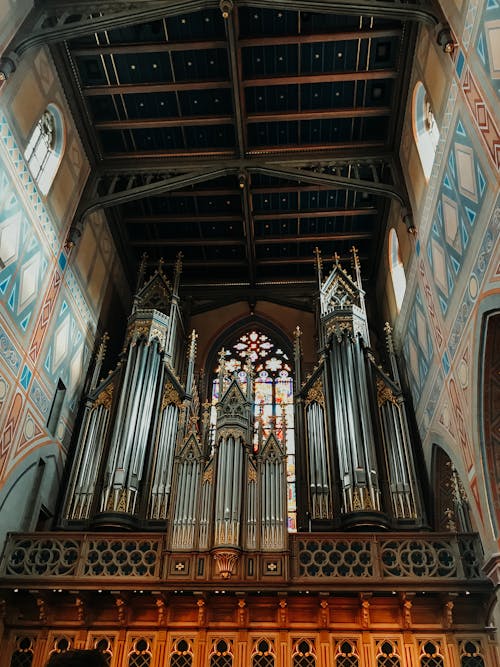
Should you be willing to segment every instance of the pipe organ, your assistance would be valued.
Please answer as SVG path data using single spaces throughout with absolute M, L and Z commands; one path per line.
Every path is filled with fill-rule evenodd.
M 137 664 L 130 657 L 149 651 L 159 665 L 169 650 L 173 663 L 191 647 L 187 665 L 206 666 L 211 645 L 220 665 L 248 664 L 250 646 L 263 665 L 327 665 L 334 659 L 344 664 L 374 664 L 383 654 L 403 665 L 396 652 L 423 645 L 430 658 L 444 649 L 439 636 L 465 647 L 472 654 L 486 645 L 485 619 L 492 586 L 483 576 L 480 544 L 470 530 L 457 472 L 449 470 L 449 499 L 443 507 L 448 533 L 428 530 L 417 476 L 416 457 L 390 326 L 377 333 L 386 345 L 377 357 L 372 349 L 357 252 L 353 250 L 350 272 L 336 259 L 326 275 L 318 252 L 317 331 L 295 328 L 291 341 L 263 321 L 248 320 L 218 339 L 202 363 L 197 358 L 198 334 L 187 334 L 179 293 L 180 257 L 170 282 L 161 263 L 147 280 L 142 269 L 118 363 L 102 380 L 108 338 L 99 344 L 84 400 L 57 532 L 9 536 L 0 567 L 0 578 L 12 583 L 7 602 L 12 651 L 44 641 L 36 666 L 40 667 L 43 650 L 66 650 L 72 641 L 115 653 L 111 667 Z M 315 368 L 303 364 L 303 345 L 317 341 Z M 403 664 L 417 664 L 416 653 Z M 322 660 L 310 660 L 321 649 Z
M 137 288 L 121 357 L 115 369 L 102 381 L 97 380 L 106 350 L 106 339 L 99 348 L 84 409 L 64 515 L 66 526 L 145 528 L 165 527 L 173 550 L 286 550 L 290 482 L 289 461 L 296 453 L 298 465 L 296 471 L 299 529 L 376 528 L 424 525 L 424 520 L 404 399 L 390 329 L 385 328 L 387 369 L 376 362 L 371 346 L 358 257 L 354 248 L 351 274 L 335 259 L 331 272 L 323 279 L 321 258 L 318 253 L 318 363 L 313 372 L 302 381 L 300 331 L 297 327 L 293 349 L 295 386 L 293 423 L 280 422 L 280 398 L 265 408 L 256 396 L 262 383 L 279 382 L 281 361 L 271 354 L 263 365 L 262 358 L 274 346 L 266 336 L 261 336 L 264 352 L 256 353 L 257 333 L 236 346 L 241 361 L 231 360 L 231 350 L 222 348 L 214 375 L 218 385 L 218 398 L 213 399 L 210 418 L 211 387 L 199 386 L 196 364 L 197 337 L 194 330 L 186 342 L 179 296 L 180 257 L 171 285 L 161 266 Z M 287 446 L 289 428 L 295 427 L 295 453 Z M 264 428 L 261 414 L 271 411 Z

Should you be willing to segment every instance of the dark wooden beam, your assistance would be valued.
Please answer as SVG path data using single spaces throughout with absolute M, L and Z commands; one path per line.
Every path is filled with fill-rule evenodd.
M 295 243 L 308 242 L 316 242 L 336 240 L 349 240 L 349 241 L 370 239 L 373 238 L 373 234 L 369 232 L 348 232 L 333 232 L 312 234 L 306 235 L 302 234 L 296 235 L 288 235 L 268 237 L 259 237 L 254 240 L 256 245 Z
M 338 210 L 334 209 L 330 210 L 321 209 L 313 211 L 293 211 L 269 213 L 254 213 L 254 219 L 258 221 L 287 219 L 294 218 L 302 219 L 313 218 L 344 217 L 352 217 L 362 215 L 375 215 L 378 211 L 374 208 L 370 208 L 354 209 L 348 209 Z
M 369 117 L 388 116 L 391 112 L 390 107 L 378 107 L 340 108 L 324 110 L 317 110 L 282 112 L 258 113 L 252 113 L 248 114 L 248 123 L 269 122 L 279 122 L 284 121 L 289 122 L 293 121 L 330 120 L 340 118 Z
M 175 239 L 133 240 L 129 242 L 132 247 L 170 247 L 172 246 L 181 248 L 203 246 L 244 246 L 245 244 L 242 239 L 230 239 L 225 237 L 223 238 L 201 238 L 197 239 L 189 238 Z
M 293 160 L 310 161 L 332 158 L 332 155 L 347 155 L 352 160 L 356 154 L 363 156 L 373 150 L 378 151 L 385 150 L 388 146 L 382 141 L 355 141 L 328 144 L 324 143 L 318 145 L 306 144 L 299 146 L 292 145 L 274 146 L 264 146 L 247 151 L 246 157 L 258 160 L 266 159 L 278 155 L 280 163 L 284 163 L 293 156 Z M 106 157 L 109 160 L 118 160 L 122 159 L 130 161 L 145 160 L 163 160 L 165 165 L 174 169 L 176 159 L 183 164 L 187 164 L 186 160 L 190 158 L 197 161 L 191 163 L 191 168 L 195 167 L 202 161 L 214 161 L 218 158 L 228 158 L 232 161 L 238 159 L 233 151 L 214 149 L 203 151 L 198 150 L 166 151 L 161 150 L 155 151 L 131 151 L 127 153 L 108 153 Z
M 245 241 L 241 239 L 233 239 L 225 237 L 206 237 L 202 238 L 169 238 L 155 239 L 133 240 L 129 241 L 129 244 L 134 247 L 177 247 L 182 248 L 187 247 L 210 246 L 223 246 L 227 247 L 234 246 L 240 247 L 245 245 Z M 259 237 L 255 238 L 254 243 L 257 245 L 276 244 L 310 242 L 316 242 L 336 240 L 347 240 L 351 241 L 360 240 L 364 240 L 373 238 L 373 234 L 369 232 L 330 232 L 305 235 L 288 235 L 268 237 L 263 238 Z
M 123 222 L 127 224 L 172 224 L 181 225 L 188 222 L 212 223 L 216 222 L 233 223 L 242 223 L 242 215 L 227 215 L 214 213 L 214 215 L 199 215 L 191 216 L 180 213 L 177 215 L 156 215 L 131 217 L 123 216 Z
M 173 127 L 212 126 L 225 125 L 233 122 L 233 117 L 228 115 L 214 116 L 203 116 L 137 119 L 115 120 L 96 121 L 93 126 L 98 130 L 143 129 L 168 128 Z M 327 120 L 342 118 L 388 116 L 391 112 L 390 107 L 368 107 L 364 108 L 351 108 L 313 111 L 291 112 L 252 113 L 247 115 L 247 123 L 267 122 Z
M 83 87 L 83 93 L 86 97 L 106 95 L 120 95 L 125 94 L 174 92 L 199 90 L 228 89 L 232 86 L 229 81 L 221 80 L 211 80 L 209 81 L 185 82 L 140 83 L 142 84 L 114 84 L 95 86 L 87 86 Z
M 267 155 L 265 146 L 261 151 L 257 151 L 255 156 L 242 160 L 230 158 L 231 151 L 221 151 L 221 160 L 217 160 L 213 151 L 205 161 L 196 153 L 196 166 L 200 169 L 219 168 L 223 167 L 233 169 L 236 174 L 239 169 L 246 169 L 254 165 L 270 166 L 275 165 L 281 166 L 298 167 L 305 166 L 311 163 L 342 167 L 348 165 L 353 161 L 364 164 L 381 164 L 389 165 L 393 163 L 394 159 L 393 153 L 385 147 L 381 149 L 378 144 L 364 142 L 364 145 L 342 149 L 339 145 L 323 144 L 311 151 L 298 149 L 288 154 L 283 155 L 279 153 Z M 106 157 L 97 167 L 95 173 L 97 177 L 119 174 L 141 174 L 162 173 L 166 170 L 188 171 L 193 169 L 193 164 L 187 153 L 184 158 L 176 158 L 170 154 L 168 163 L 162 156 L 143 157 L 140 161 L 127 155 L 120 154 L 122 158 L 114 157 Z M 266 186 L 261 188 L 252 188 L 253 192 L 269 190 L 276 191 L 283 187 L 295 187 L 293 183 L 285 186 L 280 184 Z
M 330 43 L 340 41 L 351 41 L 361 39 L 386 38 L 397 37 L 401 36 L 402 28 L 380 29 L 373 29 L 363 28 L 358 30 L 342 31 L 334 31 L 327 33 L 321 33 L 290 35 L 279 35 L 279 45 L 286 44 Z M 276 45 L 277 40 L 276 36 L 269 36 L 263 35 L 258 37 L 241 38 L 239 41 L 241 48 L 250 48 L 260 46 L 272 46 Z
M 328 83 L 351 81 L 367 80 L 396 79 L 399 73 L 393 69 L 381 69 L 379 70 L 369 70 L 345 72 L 336 72 L 316 74 L 260 77 L 246 79 L 241 83 L 245 87 L 278 86 L 301 84 Z
M 249 271 L 249 278 L 252 288 L 255 283 L 255 265 L 256 261 L 254 235 L 255 237 L 255 232 L 252 205 L 251 192 L 251 176 L 246 172 L 239 173 L 239 182 L 240 186 L 243 216 L 243 228 Z
M 247 139 L 246 135 L 245 110 L 245 101 L 244 92 L 242 84 L 242 70 L 241 53 L 238 44 L 239 23 L 238 22 L 238 12 L 233 9 L 223 12 L 227 40 L 229 65 L 233 103 L 235 127 L 239 155 L 242 159 L 246 151 Z
M 227 43 L 223 40 L 195 40 L 191 41 L 172 41 L 141 43 L 124 43 L 71 46 L 71 55 L 76 56 L 108 55 L 144 53 L 179 52 L 217 49 L 226 49 Z M 365 29 L 324 33 L 288 35 L 283 35 L 279 37 L 280 44 L 330 43 L 341 41 L 350 41 L 360 39 L 379 39 L 397 37 L 401 36 L 401 29 L 397 28 L 390 29 Z M 272 46 L 276 44 L 276 37 L 264 36 L 241 38 L 238 41 L 240 48 L 251 48 L 259 46 Z
M 106 130 L 110 129 L 114 130 L 129 129 L 148 129 L 178 127 L 207 126 L 217 126 L 229 124 L 233 122 L 233 117 L 225 114 L 220 116 L 199 116 L 160 118 L 137 119 L 115 120 L 98 121 L 94 123 L 94 127 L 99 130 Z
M 109 44 L 101 45 L 97 44 L 89 46 L 71 46 L 70 51 L 73 56 L 110 55 L 123 54 L 150 53 L 177 52 L 216 49 L 226 49 L 226 42 L 223 40 L 199 40 L 197 41 L 185 41 L 179 42 L 171 41 L 144 43 L 135 43 Z

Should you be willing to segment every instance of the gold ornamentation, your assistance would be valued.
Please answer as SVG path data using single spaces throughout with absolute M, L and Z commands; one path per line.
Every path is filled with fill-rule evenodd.
M 202 482 L 212 484 L 213 482 L 213 468 L 211 467 L 203 473 Z
M 213 552 L 213 557 L 216 563 L 218 574 L 224 579 L 230 579 L 233 574 L 240 555 L 236 550 L 225 549 Z
M 325 400 L 323 391 L 323 387 L 321 379 L 318 379 L 313 386 L 308 392 L 306 399 L 306 407 L 312 402 L 316 402 L 323 407 L 325 406 Z
M 363 508 L 360 495 L 358 488 L 355 488 L 353 494 L 353 510 L 356 511 L 362 510 Z
M 248 482 L 256 482 L 257 480 L 257 473 L 254 467 L 248 469 Z
M 95 409 L 101 405 L 107 410 L 109 410 L 111 406 L 114 388 L 114 385 L 111 383 L 101 392 L 95 400 L 93 406 Z
M 390 387 L 383 382 L 379 377 L 376 381 L 377 389 L 377 398 L 378 406 L 380 407 L 386 403 L 389 402 L 397 406 L 398 404 L 397 398 L 394 395 Z
M 217 443 L 220 439 L 224 440 L 232 436 L 236 441 L 239 437 L 243 439 L 244 429 L 234 426 L 232 427 L 227 427 L 220 429 L 217 434 Z
M 180 398 L 178 393 L 170 382 L 167 382 L 164 389 L 162 400 L 161 409 L 163 410 L 167 405 L 172 404 L 179 406 L 180 404 Z

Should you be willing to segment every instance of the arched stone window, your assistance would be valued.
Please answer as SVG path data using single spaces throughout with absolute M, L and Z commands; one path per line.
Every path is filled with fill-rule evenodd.
M 415 87 L 413 95 L 413 129 L 418 151 L 425 177 L 428 180 L 430 176 L 440 135 L 428 94 L 423 84 L 419 80 Z
M 40 190 L 43 195 L 47 194 L 51 186 L 62 158 L 64 142 L 64 129 L 62 116 L 55 104 L 49 104 L 47 108 L 37 122 L 30 136 L 25 152 L 25 157 L 30 171 Z
M 401 307 L 406 289 L 406 278 L 404 268 L 401 258 L 398 237 L 394 228 L 390 230 L 389 241 L 389 255 L 390 269 L 395 299 L 398 313 Z

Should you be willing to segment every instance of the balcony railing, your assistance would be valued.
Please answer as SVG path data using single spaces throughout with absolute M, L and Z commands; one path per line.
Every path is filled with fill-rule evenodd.
M 486 581 L 482 571 L 482 549 L 476 534 L 431 533 L 329 533 L 301 533 L 289 535 L 289 550 L 284 552 L 242 552 L 228 584 L 247 582 L 290 586 L 307 583 L 314 587 L 343 584 L 364 586 L 368 584 L 399 583 L 419 587 L 439 584 Z M 56 580 L 64 584 L 90 585 L 98 580 L 103 583 L 129 580 L 131 585 L 140 581 L 142 588 L 161 584 L 177 586 L 180 581 L 207 582 L 219 576 L 210 552 L 173 552 L 168 549 L 166 535 L 162 533 L 86 533 L 52 532 L 28 534 L 9 534 L 0 566 L 0 578 L 5 586 L 36 580 L 52 586 Z

